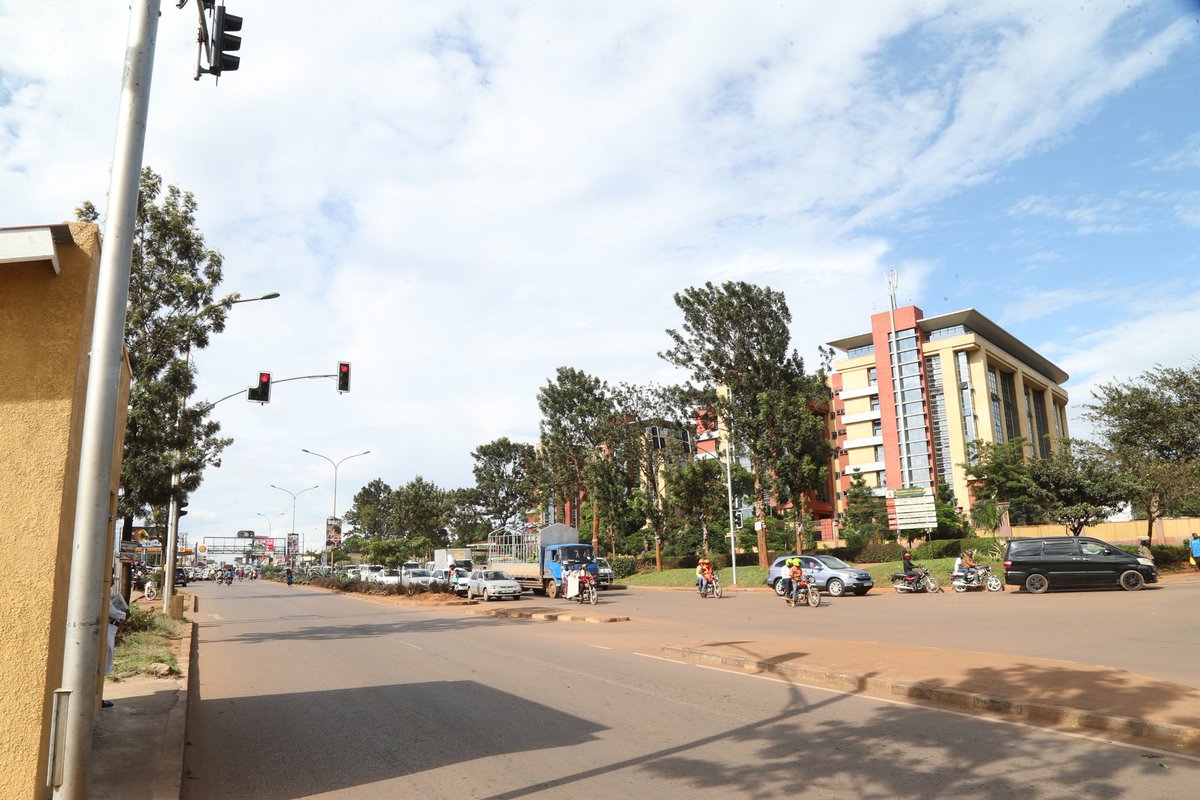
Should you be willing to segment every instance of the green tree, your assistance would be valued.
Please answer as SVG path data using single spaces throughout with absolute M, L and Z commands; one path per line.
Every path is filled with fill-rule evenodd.
M 1063 440 L 1058 450 L 1048 457 L 1031 461 L 1029 465 L 1030 475 L 1037 492 L 1052 518 L 1068 527 L 1075 536 L 1080 535 L 1085 527 L 1097 524 L 1115 513 L 1137 491 L 1137 485 L 1119 467 L 1084 443 Z
M 423 561 L 432 559 L 433 550 L 446 547 L 448 543 L 448 527 L 453 508 L 451 494 L 419 475 L 394 491 L 394 503 L 395 521 L 405 545 L 405 551 Z
M 557 501 L 578 503 L 581 492 L 587 492 L 589 479 L 597 473 L 587 471 L 588 464 L 607 457 L 603 449 L 615 414 L 610 389 L 604 381 L 573 368 L 559 367 L 554 378 L 538 391 L 538 403 L 542 416 L 540 427 L 543 452 L 538 471 L 544 493 L 553 496 Z M 599 530 L 593 525 L 593 547 L 599 549 Z
M 1101 450 L 1133 480 L 1135 505 L 1145 511 L 1147 519 L 1147 535 L 1152 536 L 1155 522 L 1169 509 L 1200 493 L 1200 364 L 1185 368 L 1158 367 L 1129 381 L 1102 385 L 1093 392 L 1094 403 L 1086 405 L 1085 417 L 1093 423 Z
M 491 517 L 482 511 L 476 488 L 461 488 L 449 492 L 448 499 L 450 510 L 448 527 L 450 531 L 450 546 L 461 546 L 485 540 L 495 527 Z
M 181 502 L 201 484 L 205 467 L 220 465 L 220 454 L 233 440 L 219 436 L 220 424 L 209 418 L 210 404 L 189 401 L 196 391 L 195 371 L 188 355 L 208 345 L 210 335 L 221 332 L 236 293 L 217 300 L 215 293 L 222 280 L 222 256 L 208 247 L 194 220 L 198 206 L 193 195 L 172 185 L 164 190 L 161 176 L 148 167 L 141 171 L 124 337 L 132 375 L 124 443 L 118 513 L 123 519 L 122 540 L 131 538 L 134 517 L 165 516 L 164 510 L 172 497 Z M 96 222 L 100 216 L 92 202 L 84 201 L 75 213 L 79 220 Z M 172 486 L 172 473 L 179 475 L 178 486 Z
M 791 314 L 782 293 L 744 282 L 727 282 L 718 287 L 709 282 L 701 287 L 691 287 L 673 297 L 684 316 L 681 330 L 666 330 L 675 346 L 659 355 L 671 364 L 689 371 L 697 389 L 696 400 L 705 413 L 733 428 L 740 444 L 745 446 L 755 479 L 754 501 L 760 567 L 768 567 L 767 517 L 769 481 L 774 469 L 774 453 L 780 434 L 768 406 L 779 401 L 804 371 L 802 359 L 789 347 Z
M 957 509 L 954 494 L 949 484 L 943 482 L 938 484 L 935 500 L 935 506 L 938 524 L 932 538 L 937 539 L 954 539 L 961 538 L 968 533 L 966 521 Z
M 358 533 L 369 540 L 394 538 L 400 534 L 395 517 L 393 489 L 381 479 L 375 478 L 355 494 L 350 510 L 345 513 L 345 522 Z
M 869 544 L 893 537 L 888 525 L 888 517 L 886 503 L 883 498 L 875 495 L 873 489 L 867 485 L 865 479 L 860 470 L 855 469 L 852 473 L 850 485 L 845 495 L 845 521 L 844 536 L 851 551 L 857 551 Z
M 1029 464 L 1025 458 L 1026 439 L 1016 438 L 1004 443 L 994 443 L 976 440 L 967 444 L 967 463 L 963 465 L 973 490 L 976 505 L 982 503 L 1007 504 L 1011 524 L 1042 524 L 1048 519 L 1043 497 L 1038 491 L 1031 477 Z
M 504 436 L 477 448 L 471 453 L 474 460 L 473 472 L 475 480 L 475 502 L 483 515 L 490 519 L 493 529 L 510 523 L 523 521 L 524 513 L 534 504 L 535 490 L 532 468 L 536 455 L 536 449 L 528 443 L 513 442 Z

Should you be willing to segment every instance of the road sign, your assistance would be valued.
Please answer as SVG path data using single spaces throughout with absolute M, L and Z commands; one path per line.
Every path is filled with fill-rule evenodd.
M 935 497 L 931 488 L 907 487 L 899 489 L 888 489 L 886 500 L 889 518 L 889 528 L 896 531 L 917 529 L 926 530 L 937 527 L 937 519 Z

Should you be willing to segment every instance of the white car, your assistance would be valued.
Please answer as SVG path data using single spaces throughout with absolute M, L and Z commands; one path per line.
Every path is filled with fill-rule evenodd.
M 409 584 L 413 584 L 428 587 L 433 583 L 434 577 L 430 571 L 422 568 L 414 568 L 410 569 L 403 569 L 400 571 L 401 579 L 400 583 Z
M 365 581 L 370 582 L 388 585 L 399 585 L 402 579 L 400 571 L 396 569 L 385 569 L 380 571 L 366 573 Z
M 454 592 L 459 595 L 466 595 L 467 591 L 467 585 L 470 575 L 466 570 L 459 568 L 454 570 L 455 575 L 457 579 L 454 583 Z M 450 583 L 450 574 L 448 570 L 434 569 L 431 573 L 435 582 L 446 584 Z
M 481 569 L 473 572 L 467 582 L 467 598 L 472 599 L 477 596 L 481 597 L 486 601 L 496 598 L 511 597 L 515 600 L 519 600 L 523 592 L 523 587 L 506 572 L 498 570 L 487 570 Z
M 597 569 L 597 586 L 602 589 L 610 588 L 613 582 L 614 571 L 606 558 L 598 557 L 594 559 Z

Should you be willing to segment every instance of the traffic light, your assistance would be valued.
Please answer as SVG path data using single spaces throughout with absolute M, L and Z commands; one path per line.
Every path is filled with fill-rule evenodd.
M 240 58 L 229 53 L 240 50 L 241 38 L 231 32 L 241 31 L 243 18 L 226 12 L 224 5 L 216 7 L 214 23 L 212 51 L 209 71 L 218 77 L 225 71 L 236 71 L 239 67 Z
M 247 393 L 247 399 L 254 402 L 265 403 L 270 402 L 271 382 L 271 374 L 268 372 L 260 372 L 258 378 L 258 387 L 250 388 Z
M 338 362 L 337 385 L 337 391 L 340 393 L 345 393 L 350 391 L 351 366 L 349 362 Z
M 177 502 L 177 517 L 182 517 L 188 513 L 187 508 L 189 504 L 187 500 Z

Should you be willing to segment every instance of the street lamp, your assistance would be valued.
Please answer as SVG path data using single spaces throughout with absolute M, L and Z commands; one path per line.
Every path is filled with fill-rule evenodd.
M 368 454 L 370 450 L 344 457 L 336 461 L 328 456 L 303 448 L 301 451 L 324 459 L 333 465 L 334 472 L 333 493 L 333 511 L 331 518 L 337 520 L 336 508 L 337 500 L 337 475 L 338 467 L 344 462 L 350 459 Z M 332 552 L 332 545 L 329 546 L 330 553 L 329 566 L 333 567 Z
M 271 484 L 270 487 L 283 491 L 291 496 L 293 509 L 292 518 L 291 534 L 294 535 L 296 532 L 295 526 L 296 516 L 296 500 L 299 495 L 314 489 L 319 488 L 319 485 L 315 485 L 299 491 L 300 492 L 294 492 L 279 486 Z M 285 547 L 285 553 L 287 552 Z
M 168 535 L 163 582 L 163 613 L 170 615 L 170 602 L 175 592 L 175 580 L 176 548 L 179 510 L 177 492 L 182 480 L 178 470 L 179 452 L 175 450 L 171 478 L 171 493 L 168 511 Z M 281 295 L 277 292 L 270 292 L 259 297 L 229 300 L 208 305 L 187 316 L 190 322 L 212 310 L 226 304 L 230 305 L 276 299 Z M 177 416 L 176 425 L 185 402 L 185 398 L 179 397 L 177 404 Z M 185 361 L 190 361 L 190 342 L 185 352 Z
M 266 520 L 268 525 L 268 538 L 273 538 L 273 529 L 272 520 L 273 518 L 260 512 L 256 512 L 256 514 Z M 273 517 L 276 518 L 283 516 L 285 512 L 281 512 Z

